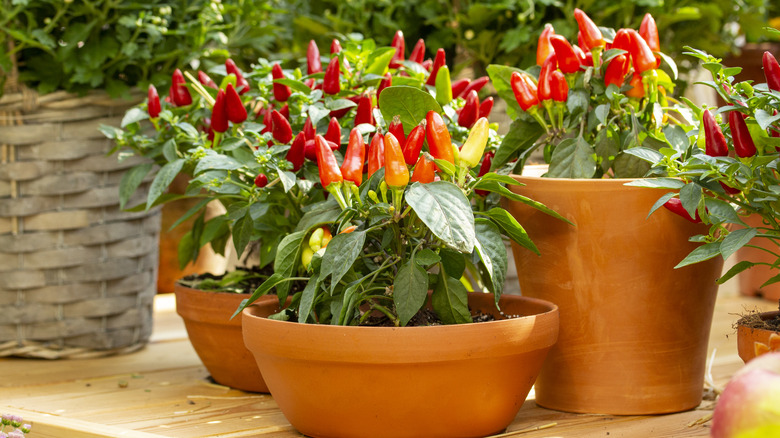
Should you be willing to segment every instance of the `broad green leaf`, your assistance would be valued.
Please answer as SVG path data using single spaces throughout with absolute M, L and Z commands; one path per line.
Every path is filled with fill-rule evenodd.
M 680 190 L 679 197 L 684 208 L 689 214 L 691 218 L 695 217 L 695 214 L 702 196 L 702 188 L 696 184 L 685 184 Z
M 434 162 L 441 172 L 447 175 L 451 176 L 456 174 L 457 170 L 453 163 L 443 159 L 434 159 Z
M 616 157 L 612 167 L 615 173 L 615 177 L 620 178 L 640 178 L 645 175 L 651 166 L 648 162 L 627 152 L 635 148 L 625 150 Z
M 298 312 L 298 323 L 307 323 L 310 314 L 313 308 L 317 290 L 319 287 L 319 275 L 316 273 L 310 277 L 306 286 L 302 292 Z M 287 284 L 289 289 L 289 283 L 285 283 Z
M 307 95 L 311 93 L 312 89 L 302 82 L 297 80 L 286 78 L 281 78 L 279 79 L 274 79 L 273 83 L 278 83 L 287 86 L 296 91 L 303 93 Z
M 285 236 L 278 245 L 276 251 L 276 256 L 274 260 L 274 272 L 279 273 L 286 277 L 292 276 L 300 262 L 300 254 L 303 241 L 306 234 L 305 231 L 297 231 Z M 289 283 L 285 283 L 277 287 L 277 293 L 282 303 L 286 299 L 290 287 Z
M 573 225 L 575 224 L 540 202 L 531 199 L 527 197 L 513 192 L 504 186 L 494 181 L 489 181 L 485 182 L 481 181 L 474 186 L 474 189 L 484 190 L 501 194 L 502 196 L 515 201 L 521 202 L 534 208 L 544 213 Z
M 137 107 L 134 107 L 127 111 L 124 116 L 121 122 L 120 127 L 124 128 L 128 125 L 143 120 L 149 119 L 149 116 L 147 112 Z
M 766 130 L 771 124 L 780 119 L 780 114 L 774 115 L 774 116 L 770 114 L 766 111 L 762 109 L 757 109 L 755 113 L 755 119 L 758 124 L 761 128 L 762 131 L 766 131 Z
M 754 228 L 743 228 L 731 232 L 724 238 L 720 245 L 720 249 L 722 256 L 725 260 L 749 242 L 758 232 L 758 230 Z
M 144 163 L 129 169 L 123 176 L 120 182 L 119 189 L 119 193 L 120 209 L 123 209 L 128 200 L 141 184 L 146 176 L 151 170 L 153 166 L 153 163 Z
M 512 122 L 507 133 L 504 137 L 499 147 L 496 151 L 495 155 L 491 164 L 491 171 L 499 168 L 517 157 L 521 153 L 531 148 L 544 132 L 544 130 L 538 123 L 517 119 Z
M 189 123 L 185 122 L 181 122 L 176 124 L 175 125 L 175 126 L 183 131 L 191 138 L 197 138 L 199 137 L 199 133 L 197 129 Z
M 619 153 L 619 134 L 614 127 L 604 127 L 597 135 L 594 141 L 595 145 L 595 152 L 601 160 L 599 163 L 602 172 L 606 173 Z
M 177 257 L 179 265 L 179 269 L 183 270 L 189 262 L 193 260 L 197 257 L 197 253 L 199 249 L 192 235 L 192 231 L 189 231 L 183 235 L 179 241 L 177 249 Z
M 698 247 L 685 257 L 675 268 L 676 269 L 696 263 L 708 260 L 720 254 L 720 242 L 711 242 Z
M 445 248 L 441 248 L 439 255 L 441 260 L 441 269 L 449 276 L 458 279 L 462 276 L 465 271 L 466 265 L 464 255 L 465 254 Z
M 234 242 L 234 246 L 237 253 L 237 257 L 240 258 L 243 252 L 251 240 L 254 232 L 254 223 L 248 210 L 244 216 L 237 220 L 233 227 L 232 232 Z
M 507 236 L 515 242 L 539 255 L 541 253 L 529 237 L 522 225 L 508 212 L 501 208 L 493 208 L 483 214 L 491 218 L 504 232 Z
M 278 273 L 274 273 L 256 289 L 248 299 L 242 301 L 239 307 L 231 317 L 231 319 L 237 315 L 245 308 L 261 297 L 265 295 L 273 288 L 281 283 L 289 281 L 291 280 Z
M 287 171 L 282 170 L 277 168 L 277 172 L 283 186 L 285 192 L 289 192 L 295 186 L 296 182 L 296 177 L 294 173 Z
M 735 208 L 734 205 L 722 200 L 713 198 L 705 198 L 705 206 L 707 209 L 711 218 L 713 217 L 721 221 L 734 224 L 745 225 Z
M 494 181 L 505 184 L 519 186 L 523 186 L 524 184 L 518 181 L 511 176 L 498 174 L 493 172 L 490 172 L 480 177 L 480 181 L 484 181 L 485 182 L 490 181 Z
M 489 281 L 485 282 L 488 289 L 493 292 L 496 304 L 502 294 L 507 270 L 507 252 L 497 226 L 488 219 L 476 219 L 476 238 L 475 250 L 485 268 Z
M 661 207 L 670 199 L 675 196 L 675 193 L 671 192 L 673 193 L 668 193 L 663 196 L 656 201 L 648 213 L 647 218 L 649 218 L 651 214 L 653 214 L 657 209 Z M 625 185 L 632 185 L 632 183 L 629 183 Z
M 624 151 L 625 154 L 628 154 L 653 164 L 661 161 L 664 157 L 664 155 L 657 151 L 653 149 L 645 147 L 634 147 Z
M 399 268 L 393 284 L 393 300 L 402 326 L 405 326 L 414 315 L 418 312 L 425 302 L 427 298 L 428 282 L 428 277 L 427 272 L 412 259 Z
M 664 135 L 667 141 L 671 146 L 675 150 L 679 152 L 685 151 L 690 146 L 690 141 L 684 129 L 678 125 L 668 124 L 663 129 Z
M 379 106 L 382 114 L 385 120 L 393 120 L 394 115 L 398 115 L 404 127 L 405 132 L 409 132 L 423 120 L 429 111 L 435 111 L 441 114 L 442 108 L 431 94 L 425 91 L 415 88 L 407 86 L 391 86 L 384 89 L 380 95 L 379 100 Z
M 338 313 L 339 314 L 338 318 L 333 318 L 332 321 L 335 320 L 338 325 L 349 325 L 350 321 L 352 317 L 357 299 L 357 292 L 360 284 L 359 283 L 351 284 L 344 291 L 341 297 L 342 303 Z
M 643 178 L 632 181 L 623 185 L 638 187 L 659 188 L 672 189 L 677 190 L 683 187 L 685 183 L 679 179 L 671 178 L 659 177 L 661 178 Z
M 146 208 L 147 210 L 152 207 L 154 203 L 165 191 L 170 185 L 181 170 L 185 163 L 185 159 L 178 159 L 163 166 L 158 172 L 151 184 L 147 198 Z
M 470 203 L 461 190 L 454 184 L 443 181 L 436 181 L 428 184 L 415 183 L 407 190 L 406 200 L 409 205 L 432 232 L 447 246 L 464 253 L 471 253 L 475 242 L 474 227 L 474 218 Z
M 199 160 L 194 171 L 195 176 L 204 171 L 219 170 L 233 170 L 241 168 L 244 164 L 231 157 L 211 152 Z
M 417 252 L 414 258 L 414 262 L 422 266 L 429 266 L 439 262 L 441 259 L 441 257 L 429 248 L 426 248 L 421 251 Z
M 554 148 L 547 176 L 555 178 L 592 178 L 596 170 L 596 162 L 594 156 L 594 148 L 581 137 L 574 139 L 566 139 L 562 141 Z
M 373 51 L 368 57 L 369 61 L 368 65 L 365 70 L 365 74 L 373 74 L 381 76 L 386 72 L 392 59 L 396 52 L 395 47 L 382 47 Z
M 334 222 L 341 213 L 341 209 L 335 200 L 328 200 L 318 204 L 306 212 L 296 227 L 296 231 L 305 231 L 317 226 Z
M 468 308 L 468 293 L 465 287 L 458 279 L 445 275 L 441 272 L 432 294 L 431 301 L 433 309 L 445 325 L 447 324 L 469 323 L 473 322 Z
M 186 213 L 178 218 L 176 222 L 169 227 L 167 231 L 171 231 L 194 215 L 196 213 L 212 200 L 211 198 L 207 198 L 200 201 L 186 212 Z
M 177 150 L 177 146 L 175 140 L 171 138 L 163 144 L 162 153 L 165 159 L 169 162 L 174 161 L 179 158 Z
M 341 279 L 351 268 L 362 252 L 365 241 L 366 235 L 365 231 L 353 231 L 355 232 L 344 234 L 338 234 L 330 241 L 323 256 L 320 274 L 323 281 L 329 274 L 331 277 L 331 292 L 335 289 Z

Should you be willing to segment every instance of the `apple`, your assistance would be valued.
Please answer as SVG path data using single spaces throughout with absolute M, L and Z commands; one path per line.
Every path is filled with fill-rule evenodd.
M 761 355 L 752 360 L 735 374 L 729 382 L 720 396 L 713 414 L 713 419 L 711 433 L 711 438 L 737 438 L 780 437 L 780 351 Z

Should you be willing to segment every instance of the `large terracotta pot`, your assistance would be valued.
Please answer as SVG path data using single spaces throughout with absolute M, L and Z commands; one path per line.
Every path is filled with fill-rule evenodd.
M 747 296 L 759 296 L 771 301 L 775 301 L 780 300 L 780 282 L 761 287 L 765 282 L 776 275 L 780 274 L 780 270 L 771 268 L 765 265 L 755 265 L 749 269 L 741 272 L 738 276 L 740 293 Z M 774 263 L 777 258 L 767 252 L 757 248 L 747 247 L 742 247 L 737 252 L 737 257 L 739 261 L 744 261 Z M 772 250 L 777 253 L 780 248 L 767 238 L 754 238 L 750 243 L 754 245 Z M 758 227 L 763 226 L 761 215 L 751 215 L 743 218 L 744 222 L 748 225 L 754 227 Z
M 780 332 L 773 330 L 762 328 L 753 328 L 747 324 L 747 317 L 742 317 L 737 324 L 737 335 L 738 353 L 741 359 L 746 363 L 758 355 L 771 351 L 780 351 Z M 780 311 L 758 313 L 759 318 L 764 321 L 771 320 L 780 317 Z
M 214 380 L 221 384 L 246 391 L 259 392 L 269 392 L 265 384 L 252 355 L 244 344 L 242 334 L 242 314 L 230 319 L 246 295 L 231 293 L 223 293 L 197 290 L 175 283 L 175 292 L 177 313 L 183 318 L 191 344 Z M 276 296 L 264 296 L 259 301 L 279 302 Z
M 722 263 L 721 257 L 679 269 L 673 267 L 696 247 L 688 237 L 707 232 L 703 225 L 692 223 L 662 208 L 647 218 L 651 206 L 665 193 L 661 190 L 623 186 L 629 179 L 580 180 L 514 176 L 526 186 L 511 186 L 512 191 L 542 202 L 576 224 L 572 226 L 520 203 L 508 203 L 507 208 L 524 227 L 541 252 L 541 256 L 512 245 L 522 294 L 556 303 L 560 307 L 561 323 L 559 342 L 552 350 L 536 384 L 536 403 L 542 406 L 568 412 L 634 415 L 667 413 L 691 409 L 701 402 L 708 338 Z
M 275 400 L 286 417 L 298 431 L 313 437 L 479 437 L 502 431 L 512 422 L 530 390 L 549 349 L 556 342 L 558 326 L 558 307 L 545 301 L 519 296 L 504 296 L 499 303 L 504 314 L 528 315 L 519 318 L 455 326 L 411 327 L 351 327 L 304 324 L 267 319 L 263 317 L 276 311 L 274 303 L 254 305 L 244 311 L 244 337 L 246 345 L 253 353 Z M 470 309 L 496 313 L 492 294 L 470 293 L 469 300 Z

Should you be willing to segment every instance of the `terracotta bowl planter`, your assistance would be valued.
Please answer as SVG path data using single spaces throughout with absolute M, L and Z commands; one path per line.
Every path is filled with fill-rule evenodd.
M 324 326 L 271 320 L 264 317 L 276 311 L 275 303 L 254 305 L 244 311 L 244 337 L 246 345 L 253 353 L 275 400 L 290 423 L 300 432 L 313 437 L 479 437 L 502 431 L 512 422 L 531 388 L 549 349 L 557 340 L 558 312 L 556 305 L 540 300 L 508 295 L 500 299 L 501 310 L 507 314 L 529 315 L 518 318 L 457 326 L 413 327 L 397 328 Z M 472 293 L 469 298 L 470 309 L 496 313 L 492 295 Z
M 775 283 L 762 287 L 765 282 L 779 273 L 777 269 L 772 269 L 768 266 L 764 265 L 758 265 L 742 272 L 738 276 L 740 293 L 747 296 L 758 296 L 771 301 L 775 301 L 780 300 L 780 283 Z M 737 252 L 738 261 L 747 260 L 747 261 L 773 263 L 777 260 L 775 257 L 765 251 L 756 248 L 746 247 L 742 247 Z M 778 247 L 772 243 L 769 239 L 763 238 L 754 238 L 750 243 L 759 246 L 764 247 L 778 253 Z M 749 225 L 755 227 L 762 226 L 762 220 L 760 215 L 751 215 L 742 219 Z
M 511 190 L 545 204 L 576 224 L 572 226 L 519 203 L 510 203 L 506 207 L 524 227 L 541 252 L 541 258 L 525 249 L 512 245 L 522 294 L 556 303 L 560 307 L 561 321 L 559 341 L 552 350 L 536 384 L 536 403 L 544 407 L 571 412 L 634 415 L 669 413 L 695 408 L 701 402 L 708 338 L 722 263 L 720 258 L 679 269 L 673 267 L 698 245 L 688 242 L 688 237 L 707 232 L 703 225 L 691 223 L 663 209 L 647 217 L 651 207 L 664 192 L 660 190 L 623 186 L 629 179 L 578 180 L 515 176 L 524 186 L 512 186 Z
M 265 384 L 252 355 L 244 344 L 242 334 L 242 314 L 230 319 L 246 295 L 230 293 L 207 292 L 190 288 L 176 283 L 174 288 L 177 312 L 184 320 L 190 342 L 201 360 L 215 381 L 223 385 L 246 391 L 257 392 L 269 392 Z M 258 300 L 278 303 L 276 296 L 267 296 Z
M 746 324 L 746 318 L 742 318 L 737 324 L 737 335 L 738 353 L 741 359 L 746 363 L 758 355 L 770 351 L 780 351 L 780 332 L 773 330 L 761 328 L 752 328 Z M 774 319 L 780 316 L 780 311 L 758 313 L 761 320 L 766 321 Z

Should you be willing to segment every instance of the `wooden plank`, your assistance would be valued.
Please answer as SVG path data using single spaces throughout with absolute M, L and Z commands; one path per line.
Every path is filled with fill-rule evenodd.
M 110 426 L 69 418 L 6 406 L 0 407 L 0 411 L 20 416 L 33 425 L 30 435 L 39 438 L 92 438 L 111 437 L 134 438 L 159 438 L 163 436 Z

